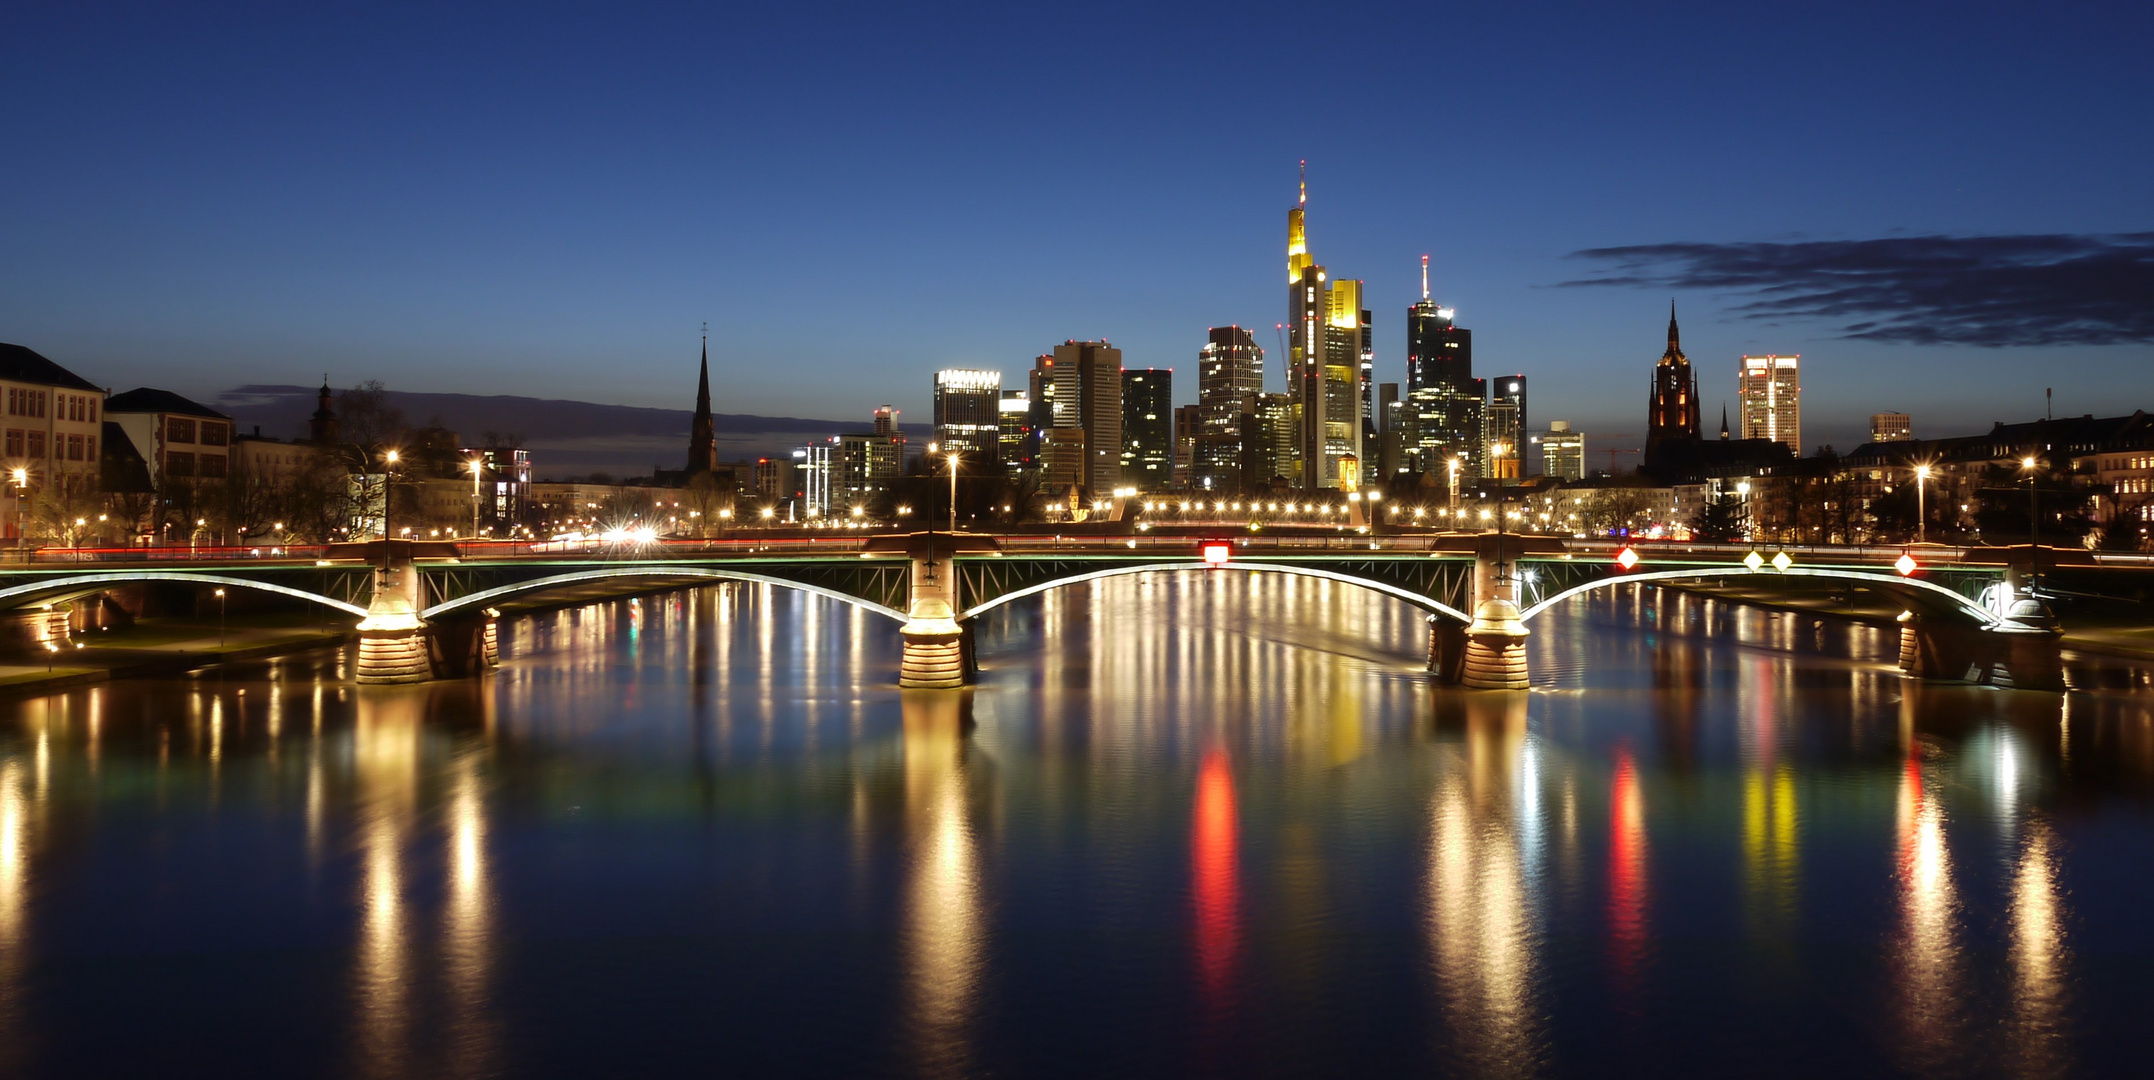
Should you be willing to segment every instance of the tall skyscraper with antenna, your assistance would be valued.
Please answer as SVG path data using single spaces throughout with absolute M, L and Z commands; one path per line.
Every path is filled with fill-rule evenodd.
M 1340 462 L 1349 456 L 1360 459 L 1367 411 L 1363 404 L 1365 377 L 1362 370 L 1365 354 L 1373 364 L 1373 337 L 1368 331 L 1368 314 L 1362 306 L 1363 282 L 1354 279 L 1332 280 L 1310 253 L 1306 232 L 1307 187 L 1304 161 L 1298 202 L 1288 213 L 1289 317 L 1287 323 L 1287 382 L 1297 416 L 1296 487 L 1311 492 L 1339 486 Z
M 1486 382 L 1472 377 L 1472 331 L 1455 324 L 1455 310 L 1434 303 L 1429 285 L 1429 256 L 1422 256 L 1422 298 L 1409 308 L 1406 404 L 1407 429 L 1403 436 L 1403 465 L 1408 471 L 1446 473 L 1450 458 L 1460 458 L 1460 476 L 1470 478 L 1481 476 L 1485 458 L 1483 444 L 1486 392 Z

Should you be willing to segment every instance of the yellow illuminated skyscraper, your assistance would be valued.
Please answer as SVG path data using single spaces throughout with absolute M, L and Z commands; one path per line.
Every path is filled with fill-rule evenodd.
M 1305 218 L 1306 182 L 1304 173 L 1299 200 L 1288 215 L 1289 322 L 1288 387 L 1299 415 L 1295 486 L 1310 492 L 1339 486 L 1338 461 L 1345 456 L 1361 457 L 1365 415 L 1363 365 L 1373 362 L 1368 314 L 1362 307 L 1362 283 L 1357 280 L 1332 281 L 1308 252 Z

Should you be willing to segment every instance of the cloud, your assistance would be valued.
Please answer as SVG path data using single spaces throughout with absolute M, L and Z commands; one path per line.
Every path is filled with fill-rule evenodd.
M 2003 346 L 2154 343 L 2154 232 L 2117 234 L 2061 234 L 1963 237 L 1921 236 L 1842 241 L 1727 243 L 1675 243 L 1586 249 L 1571 256 L 1603 264 L 1604 271 L 1564 286 L 1645 286 L 1725 292 L 1748 298 L 1734 309 L 1751 319 L 1812 318 L 1838 322 L 1847 337 L 1895 343 Z

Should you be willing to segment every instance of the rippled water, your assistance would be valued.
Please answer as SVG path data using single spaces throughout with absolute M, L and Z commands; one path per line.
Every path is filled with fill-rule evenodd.
M 2153 1050 L 2154 699 L 2129 669 L 2074 670 L 2075 681 L 2126 688 L 2058 696 L 1903 682 L 1890 633 L 1645 590 L 1597 594 L 1535 623 L 1533 694 L 1473 694 L 1429 685 L 1421 619 L 1394 602 L 1342 585 L 1263 574 L 1118 578 L 1000 609 L 981 633 L 982 682 L 966 694 L 897 691 L 893 624 L 814 597 L 731 585 L 532 617 L 507 627 L 503 669 L 483 680 L 361 689 L 337 679 L 347 658 L 329 653 L 172 681 L 117 684 L 0 706 L 0 1074 L 627 1075 L 1567 1074 L 1710 1069 L 1748 1074 L 2137 1072 Z

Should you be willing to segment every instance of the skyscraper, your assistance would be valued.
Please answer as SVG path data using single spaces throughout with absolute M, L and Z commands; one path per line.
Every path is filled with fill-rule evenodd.
M 1472 331 L 1455 325 L 1453 309 L 1439 306 L 1430 298 L 1427 256 L 1422 257 L 1422 299 L 1409 308 L 1408 367 L 1403 438 L 1404 467 L 1414 472 L 1447 474 L 1449 458 L 1461 458 L 1461 475 L 1470 477 L 1482 475 L 1485 388 L 1472 374 Z
M 1036 467 L 1037 437 L 1032 418 L 1032 404 L 1027 390 L 1003 390 L 999 402 L 998 444 L 1000 460 L 1013 476 L 1023 476 Z
M 1571 430 L 1568 420 L 1551 421 L 1549 431 L 1538 438 L 1543 462 L 1542 471 L 1546 475 L 1569 481 L 1582 479 L 1585 474 L 1585 437 L 1583 433 Z
M 1338 461 L 1348 455 L 1359 457 L 1366 411 L 1362 405 L 1361 361 L 1365 352 L 1373 358 L 1372 337 L 1366 333 L 1366 311 L 1361 307 L 1362 283 L 1357 280 L 1332 281 L 1309 254 L 1305 228 L 1306 183 L 1304 174 L 1298 203 L 1288 213 L 1289 314 L 1287 367 L 1290 393 L 1299 411 L 1298 487 L 1309 492 L 1339 485 Z
M 1913 438 L 1911 431 L 1911 417 L 1908 413 L 1888 412 L 1871 415 L 1870 420 L 1871 442 L 1882 442 L 1905 441 Z
M 1214 490 L 1236 490 L 1243 484 L 1241 467 L 1242 417 L 1247 396 L 1263 392 L 1263 352 L 1247 331 L 1237 326 L 1212 327 L 1199 357 L 1199 396 L 1200 428 L 1193 451 L 1191 486 Z
M 1700 418 L 1695 375 L 1680 347 L 1674 304 L 1671 300 L 1667 347 L 1653 371 L 1649 401 L 1648 437 L 1644 458 L 1644 469 L 1649 473 L 1664 473 L 1673 468 L 1679 468 L 1695 458 L 1696 446 L 1701 440 Z
M 1483 474 L 1491 478 L 1514 479 L 1531 473 L 1527 437 L 1530 427 L 1527 406 L 1527 379 L 1522 373 L 1490 379 L 1484 449 L 1490 463 L 1490 471 Z
M 1192 484 L 1196 447 L 1203 427 L 1201 405 L 1184 405 L 1174 408 L 1174 453 L 1172 487 L 1181 488 L 1200 486 Z
M 1042 389 L 1052 394 L 1053 423 L 1043 442 L 1050 484 L 1077 484 L 1094 496 L 1104 496 L 1121 483 L 1122 419 L 1121 351 L 1105 341 L 1069 341 L 1055 347 L 1051 356 L 1042 357 L 1040 371 L 1047 373 Z
M 1739 390 L 1741 438 L 1780 441 L 1800 456 L 1799 355 L 1745 355 L 1740 359 Z
M 697 393 L 685 472 L 691 476 L 701 473 L 708 474 L 715 470 L 717 459 L 714 424 L 711 406 L 708 372 L 707 335 L 703 341 Z
M 1143 491 L 1160 491 L 1171 487 L 1175 454 L 1171 378 L 1171 369 L 1123 369 L 1121 373 L 1121 440 L 1120 473 L 1122 486 L 1134 486 Z
M 933 418 L 936 440 L 942 444 L 959 446 L 964 457 L 978 463 L 1000 460 L 999 444 L 1001 396 L 999 371 L 960 369 L 947 369 L 934 374 Z

